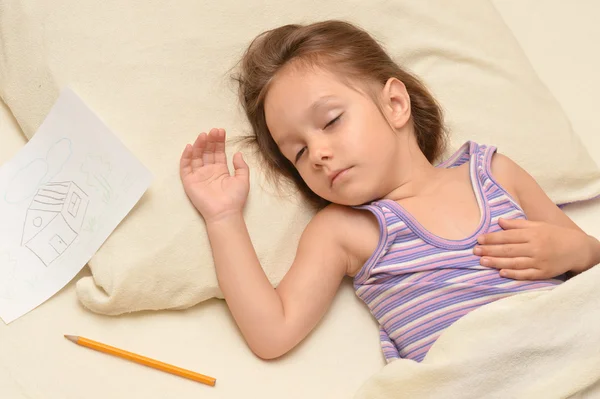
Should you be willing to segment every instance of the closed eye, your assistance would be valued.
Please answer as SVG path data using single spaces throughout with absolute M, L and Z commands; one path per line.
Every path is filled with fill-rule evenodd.
M 343 113 L 342 113 L 327 123 L 323 129 L 324 130 L 339 121 Z M 304 147 L 296 154 L 295 161 L 293 162 L 297 163 L 305 151 L 307 147 Z
M 343 114 L 344 113 L 342 113 L 335 118 L 330 121 L 325 125 L 324 130 L 328 128 L 330 126 L 336 123 L 340 119 Z
M 299 159 L 306 149 L 306 147 L 303 147 L 297 154 L 295 158 L 295 163 L 297 163 Z

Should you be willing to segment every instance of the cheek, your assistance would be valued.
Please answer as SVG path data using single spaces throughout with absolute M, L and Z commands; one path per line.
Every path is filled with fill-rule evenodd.
M 321 181 L 323 181 L 322 177 L 314 175 L 316 174 L 314 173 L 305 173 L 301 175 L 304 181 L 307 185 L 312 190 L 316 192 L 322 190 L 323 182 Z
M 312 189 L 312 187 L 314 184 L 314 178 L 315 180 L 314 174 L 310 171 L 309 167 L 304 165 L 300 165 L 297 169 L 298 172 L 303 181 Z
M 376 111 L 358 115 L 354 120 L 350 121 L 347 126 L 349 133 L 343 143 L 347 148 L 369 153 L 383 149 L 389 146 L 391 141 L 390 132 L 390 127 L 382 116 Z
M 316 194 L 320 196 L 325 196 L 329 191 L 329 187 L 325 179 L 323 179 L 323 176 L 318 175 L 314 172 L 309 171 L 305 171 L 300 168 L 299 171 L 300 175 L 307 186 Z
M 387 159 L 390 153 L 393 152 L 394 142 L 383 135 L 383 134 L 372 131 L 362 135 L 358 141 L 351 144 L 364 160 L 373 161 L 376 163 L 380 163 L 383 159 Z

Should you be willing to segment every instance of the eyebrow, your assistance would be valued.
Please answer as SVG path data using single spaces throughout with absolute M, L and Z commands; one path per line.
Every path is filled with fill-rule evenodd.
M 308 114 L 312 114 L 332 100 L 336 97 L 332 95 L 325 95 L 316 100 L 308 109 Z M 276 142 L 276 143 L 280 148 L 285 144 L 286 140 L 285 138 L 280 141 L 281 142 Z
M 320 108 L 335 98 L 333 95 L 325 95 L 320 98 L 313 103 L 309 108 L 309 113 L 313 113 Z

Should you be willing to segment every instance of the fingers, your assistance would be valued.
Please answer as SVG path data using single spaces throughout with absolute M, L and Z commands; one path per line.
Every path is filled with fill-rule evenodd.
M 206 147 L 202 155 L 202 159 L 205 164 L 215 164 L 215 154 L 216 140 L 216 136 L 218 132 L 218 129 L 214 128 L 210 130 L 210 131 L 207 137 Z
M 510 244 L 524 243 L 528 242 L 526 230 L 522 229 L 513 229 L 511 230 L 504 230 L 496 232 L 485 234 L 478 237 L 477 240 L 480 245 L 487 245 Z
M 533 258 L 525 257 L 502 258 L 498 257 L 482 257 L 480 260 L 480 264 L 483 266 L 490 267 L 498 269 L 507 269 L 522 270 L 532 268 L 534 264 Z
M 207 136 L 206 147 L 203 153 L 202 158 L 204 163 L 207 164 L 219 163 L 226 164 L 226 159 L 225 144 L 226 134 L 224 129 L 220 128 L 212 128 Z
M 249 177 L 249 168 L 244 159 L 243 158 L 242 153 L 238 152 L 238 153 L 234 154 L 233 160 L 233 164 L 235 173 L 235 176 L 238 177 L 248 179 Z
M 192 153 L 191 162 L 192 170 L 196 168 L 202 167 L 204 163 L 203 160 L 203 154 L 206 148 L 207 134 L 203 132 L 199 134 L 192 147 Z
M 195 141 L 193 145 L 187 144 L 182 154 L 180 161 L 180 174 L 187 174 L 191 173 L 194 169 L 202 166 L 202 153 L 205 147 L 206 133 L 201 133 Z
M 192 157 L 192 146 L 189 144 L 187 144 L 181 156 L 180 161 L 180 173 L 182 176 L 188 174 L 192 171 L 191 163 Z
M 525 229 L 535 227 L 538 223 L 523 219 L 509 219 L 499 218 L 498 223 L 503 230 L 498 232 L 490 233 L 478 237 L 478 244 L 499 244 L 510 243 L 527 242 Z
M 539 280 L 545 278 L 540 270 L 532 268 L 521 270 L 500 270 L 500 276 L 506 278 L 518 280 Z
M 533 255 L 532 250 L 530 245 L 521 243 L 516 244 L 488 245 L 479 245 L 474 247 L 473 252 L 474 254 L 479 256 L 500 257 L 506 258 L 515 257 L 529 257 Z
M 225 149 L 226 135 L 225 129 L 219 128 L 216 135 L 215 140 L 215 163 L 226 163 L 227 161 Z
M 190 173 L 194 170 L 207 164 L 222 163 L 226 164 L 225 141 L 226 135 L 224 129 L 212 128 L 208 134 L 204 132 L 200 133 L 196 139 L 193 145 L 186 145 L 180 160 L 180 169 L 182 174 Z
M 500 226 L 505 230 L 514 229 L 518 229 L 534 227 L 537 223 L 529 220 L 523 219 L 511 219 L 499 218 L 498 222 Z

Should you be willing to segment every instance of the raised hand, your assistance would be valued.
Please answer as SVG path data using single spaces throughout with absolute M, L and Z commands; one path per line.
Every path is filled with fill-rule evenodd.
M 249 169 L 240 152 L 236 153 L 233 159 L 234 175 L 231 175 L 227 164 L 225 149 L 225 142 L 226 134 L 224 129 L 212 128 L 208 134 L 202 132 L 197 138 L 193 145 L 188 144 L 181 155 L 180 166 L 180 176 L 187 196 L 202 215 L 207 223 L 218 220 L 229 215 L 242 211 L 249 192 Z

